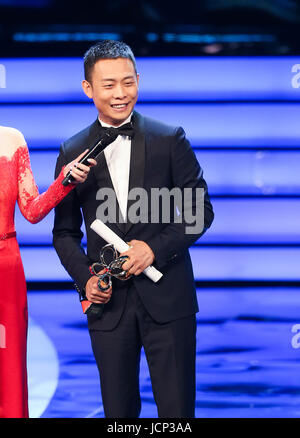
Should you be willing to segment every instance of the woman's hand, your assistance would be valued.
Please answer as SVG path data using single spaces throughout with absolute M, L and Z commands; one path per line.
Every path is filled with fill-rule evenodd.
M 74 160 L 65 166 L 63 173 L 65 178 L 69 171 L 70 171 L 75 180 L 74 184 L 86 182 L 85 181 L 89 173 L 91 167 L 95 166 L 97 164 L 96 160 L 92 159 L 88 159 L 89 164 L 91 165 L 87 166 L 81 163 L 79 163 L 80 159 L 87 153 L 88 149 L 87 149 L 82 153 Z

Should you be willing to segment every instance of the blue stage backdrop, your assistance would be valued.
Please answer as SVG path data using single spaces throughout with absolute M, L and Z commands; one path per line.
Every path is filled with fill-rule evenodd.
M 211 230 L 190 249 L 196 280 L 299 280 L 300 234 L 300 184 L 299 180 L 300 152 L 300 59 L 291 57 L 265 58 L 241 58 L 174 58 L 136 59 L 140 76 L 140 98 L 136 109 L 147 115 L 184 128 L 204 171 L 215 211 L 215 220 Z M 33 170 L 40 190 L 44 190 L 51 184 L 60 143 L 92 122 L 98 116 L 93 106 L 80 89 L 83 72 L 82 59 L 1 59 L 0 63 L 4 67 L 6 88 L 0 88 L 0 125 L 12 126 L 22 131 L 26 138 L 30 151 Z M 53 213 L 37 226 L 26 223 L 17 210 L 16 221 L 27 280 L 52 281 L 69 279 L 52 248 Z M 45 261 L 37 269 L 36 259 Z

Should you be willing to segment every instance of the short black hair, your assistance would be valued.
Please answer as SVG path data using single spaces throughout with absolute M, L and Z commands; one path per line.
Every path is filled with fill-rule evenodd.
M 86 80 L 90 82 L 91 78 L 91 72 L 96 62 L 101 59 L 109 59 L 126 58 L 131 60 L 133 64 L 136 73 L 137 75 L 136 61 L 133 53 L 131 49 L 128 45 L 121 41 L 109 40 L 104 40 L 97 43 L 88 49 L 84 56 L 84 75 Z

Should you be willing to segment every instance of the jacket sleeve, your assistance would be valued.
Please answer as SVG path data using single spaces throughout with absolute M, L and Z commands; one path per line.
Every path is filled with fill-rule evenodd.
M 155 260 L 158 267 L 162 267 L 178 256 L 182 252 L 190 247 L 210 226 L 214 217 L 213 209 L 209 197 L 206 183 L 203 177 L 203 172 L 192 149 L 188 140 L 186 139 L 184 129 L 178 128 L 172 138 L 170 150 L 171 156 L 171 166 L 173 186 L 178 187 L 183 195 L 179 221 L 174 221 L 165 225 L 161 232 L 153 236 L 146 241 L 153 251 L 155 256 Z M 190 218 L 195 217 L 202 226 L 197 226 L 196 219 L 193 225 L 190 220 Z M 185 192 L 187 196 L 184 196 Z
M 53 244 L 63 266 L 75 282 L 75 285 L 78 291 L 83 291 L 88 280 L 91 276 L 89 269 L 90 262 L 83 248 L 81 243 L 83 235 L 81 228 L 83 220 L 79 201 L 76 190 L 72 190 L 55 209 L 55 216 L 53 232 Z M 55 175 L 58 175 L 66 162 L 64 150 L 64 144 L 62 144 L 56 166 Z

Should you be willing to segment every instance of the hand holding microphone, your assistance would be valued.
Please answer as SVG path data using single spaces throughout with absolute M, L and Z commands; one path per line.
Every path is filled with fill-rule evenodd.
M 78 163 L 86 166 L 90 166 L 92 162 L 89 160 L 97 160 L 106 147 L 107 146 L 114 141 L 115 141 L 118 135 L 126 135 L 132 137 L 133 135 L 133 128 L 131 123 L 126 123 L 128 124 L 122 125 L 118 128 L 112 128 L 114 127 L 106 128 L 102 128 L 102 137 L 91 149 L 84 152 Z M 73 177 L 72 172 L 73 171 L 69 171 L 62 182 L 63 185 L 66 186 L 75 181 L 74 175 Z
M 71 182 L 75 184 L 77 183 L 81 183 L 85 182 L 86 179 L 90 170 L 90 167 L 97 165 L 97 164 L 96 160 L 92 159 L 93 158 L 86 160 L 88 161 L 88 165 L 83 164 L 81 161 L 87 153 L 89 149 L 87 149 L 74 160 L 67 165 L 65 167 L 63 171 L 63 172 L 65 178 L 63 181 L 67 178 Z M 69 179 L 72 178 L 72 181 Z

